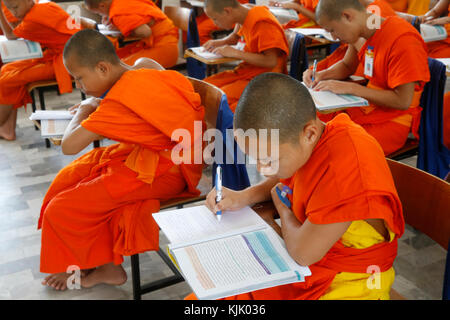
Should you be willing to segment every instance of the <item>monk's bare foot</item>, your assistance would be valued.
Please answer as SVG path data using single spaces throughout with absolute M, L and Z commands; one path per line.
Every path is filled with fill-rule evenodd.
M 0 126 L 0 138 L 4 139 L 5 140 L 12 141 L 16 140 L 16 132 L 15 130 L 16 126 L 17 112 L 17 108 L 16 110 L 12 110 L 8 118 L 4 124 Z
M 117 265 L 110 263 L 99 267 L 94 270 L 85 276 L 81 278 L 81 286 L 85 288 L 90 288 L 98 284 L 103 283 L 111 285 L 120 285 L 124 284 L 127 280 L 127 275 L 125 271 L 121 265 Z
M 67 289 L 67 281 L 71 274 L 65 273 L 59 273 L 55 274 L 52 274 L 46 277 L 42 283 L 44 285 L 46 285 L 55 289 L 56 290 L 60 290 L 62 291 Z

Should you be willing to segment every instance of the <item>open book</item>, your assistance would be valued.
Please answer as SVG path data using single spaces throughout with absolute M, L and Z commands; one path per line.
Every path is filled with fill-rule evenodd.
M 335 42 L 339 42 L 339 40 L 333 39 L 332 35 L 324 29 L 320 28 L 290 28 L 289 30 L 294 31 L 292 32 L 300 33 L 306 36 L 321 36 L 330 41 Z
M 291 9 L 285 9 L 285 8 L 269 6 L 270 7 L 268 7 L 270 11 L 277 19 L 282 24 L 286 23 L 292 20 L 299 20 L 298 14 L 295 10 Z
M 444 26 L 440 25 L 435 25 L 421 24 L 420 27 L 422 38 L 423 38 L 425 42 L 431 42 L 436 41 L 445 40 L 448 36 L 447 32 Z
M 0 36 L 0 53 L 3 63 L 6 63 L 18 60 L 23 60 L 37 58 L 42 58 L 43 54 L 40 43 L 22 39 L 16 40 L 7 40 L 5 36 Z
M 40 121 L 41 133 L 42 137 L 47 138 L 58 137 L 62 137 L 73 116 L 69 111 L 65 110 L 38 110 L 30 115 L 30 120 Z
M 116 37 L 115 38 L 122 36 L 120 35 L 122 35 L 120 31 L 116 30 L 109 30 L 107 26 L 103 24 L 98 24 L 98 28 L 99 32 L 106 36 Z
M 347 108 L 352 107 L 360 107 L 369 106 L 369 102 L 365 99 L 357 96 L 345 94 L 345 95 L 338 94 L 328 91 L 315 91 L 309 88 L 308 89 L 315 103 L 316 107 L 318 111 L 327 111 Z
M 199 299 L 216 299 L 270 287 L 304 281 L 305 277 L 311 275 L 310 269 L 299 265 L 289 256 L 283 241 L 273 229 L 255 212 L 249 207 L 233 212 L 224 212 L 220 223 L 205 205 L 177 210 L 161 212 L 153 214 L 155 220 L 170 241 L 169 250 L 185 279 Z

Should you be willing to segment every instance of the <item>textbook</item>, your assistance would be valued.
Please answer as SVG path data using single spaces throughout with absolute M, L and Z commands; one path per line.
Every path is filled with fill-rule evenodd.
M 339 42 L 340 40 L 333 39 L 332 35 L 324 29 L 320 28 L 290 28 L 288 29 L 294 31 L 292 32 L 300 33 L 306 36 L 320 36 L 330 41 L 335 42 Z
M 186 53 L 192 52 L 194 54 L 192 55 L 188 54 L 184 57 L 190 56 L 203 62 L 208 64 L 213 63 L 213 64 L 218 62 L 221 63 L 229 62 L 234 61 L 240 61 L 237 59 L 232 58 L 221 56 L 223 55 L 213 53 L 208 51 L 202 46 L 198 47 L 192 47 L 186 50 Z M 234 48 L 238 50 L 243 50 L 245 46 L 245 44 L 241 42 L 237 44 L 232 46 Z
M 45 138 L 59 137 L 63 136 L 65 131 L 71 120 L 58 120 L 50 119 L 48 120 L 41 120 L 41 136 Z
M 420 24 L 420 30 L 422 37 L 423 38 L 425 42 L 430 42 L 444 40 L 446 39 L 448 35 L 446 30 L 444 26 L 440 25 L 439 25 Z
M 31 114 L 30 119 L 31 120 L 71 120 L 74 116 L 70 111 L 66 110 L 38 110 Z
M 311 275 L 310 269 L 299 265 L 289 256 L 283 241 L 273 229 L 254 211 L 248 207 L 235 211 L 223 212 L 220 223 L 216 217 L 205 205 L 161 212 L 153 214 L 155 220 L 170 242 L 168 249 L 183 276 L 199 299 L 217 299 L 271 287 L 292 283 L 305 281 L 305 277 Z
M 39 43 L 27 40 L 22 39 L 16 40 L 7 40 L 5 36 L 0 36 L 0 55 L 3 62 L 4 63 L 20 60 L 32 59 L 37 58 L 42 58 L 43 54 L 42 49 Z
M 276 17 L 278 21 L 282 24 L 286 23 L 292 20 L 300 20 L 296 11 L 292 9 L 285 9 L 285 8 L 269 6 L 270 7 L 268 7 L 271 13 Z
M 116 38 L 120 37 L 122 35 L 120 31 L 116 30 L 109 30 L 107 26 L 103 24 L 98 24 L 98 31 L 104 35 L 106 36 L 110 36 Z
M 311 95 L 319 112 L 322 111 L 328 111 L 347 108 L 352 107 L 360 107 L 369 106 L 369 102 L 365 99 L 357 96 L 345 94 L 345 95 L 338 94 L 328 91 L 316 91 L 312 89 L 308 88 Z

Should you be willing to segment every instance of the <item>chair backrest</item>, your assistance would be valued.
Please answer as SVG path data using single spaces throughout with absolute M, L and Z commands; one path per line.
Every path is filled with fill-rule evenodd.
M 169 6 L 164 7 L 164 12 L 168 17 L 173 22 L 175 26 L 183 31 L 187 32 L 188 30 L 190 14 L 191 14 L 191 10 L 189 8 L 179 7 Z
M 205 122 L 208 129 L 215 129 L 216 125 L 217 117 L 224 93 L 221 89 L 211 84 L 204 81 L 189 77 L 188 78 L 191 82 L 193 86 L 195 91 L 200 95 L 202 103 L 205 109 Z
M 302 81 L 303 74 L 308 67 L 307 53 L 306 48 L 306 44 L 305 39 L 303 35 L 290 30 L 286 30 L 285 33 L 289 46 L 290 54 L 289 58 L 290 62 L 290 66 L 289 75 L 297 80 Z
M 396 188 L 402 203 L 405 222 L 409 225 L 421 231 L 435 241 L 445 249 L 448 250 L 450 234 L 450 184 L 443 180 L 421 170 L 393 160 L 387 159 L 391 172 L 393 176 Z
M 446 81 L 446 67 L 442 62 L 428 57 L 431 79 L 425 86 L 424 90 L 422 94 L 420 103 L 423 109 L 421 117 L 419 132 L 420 139 L 419 142 L 419 150 L 417 166 L 420 169 L 444 179 L 450 170 L 449 164 L 450 162 L 450 150 L 443 144 L 443 112 L 444 96 Z

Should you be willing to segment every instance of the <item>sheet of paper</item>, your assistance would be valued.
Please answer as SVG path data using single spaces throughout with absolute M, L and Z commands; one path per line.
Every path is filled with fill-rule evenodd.
M 0 52 L 3 62 L 8 62 L 18 60 L 26 59 L 39 58 L 43 56 L 41 47 L 39 43 L 27 40 L 20 39 L 18 40 L 8 40 L 0 42 Z
M 121 32 L 117 30 L 109 30 L 107 26 L 102 24 L 98 24 L 98 26 L 99 32 L 106 36 L 118 37 L 121 36 Z
M 69 112 L 71 111 L 63 110 L 38 110 L 30 115 L 30 120 L 51 120 L 49 119 L 58 120 L 68 120 L 72 119 L 74 115 Z
M 247 207 L 237 211 L 229 211 L 223 212 L 221 221 L 219 222 L 216 217 L 204 204 L 203 206 L 191 207 L 177 210 L 165 211 L 153 214 L 155 220 L 171 243 L 171 247 L 175 248 L 180 244 L 186 245 L 203 239 L 204 240 L 215 239 L 224 235 L 237 234 L 247 231 L 263 228 L 267 226 L 264 220 L 255 212 L 251 208 Z
M 421 34 L 425 42 L 430 42 L 434 41 L 445 40 L 447 37 L 447 32 L 444 26 L 436 25 L 421 24 L 420 26 Z
M 368 106 L 368 101 L 362 98 L 356 96 L 350 95 L 338 95 L 328 91 L 315 91 L 308 88 L 309 91 L 313 99 L 318 110 L 326 110 L 344 107 Z
M 42 120 L 41 123 L 41 133 L 42 137 L 54 137 L 63 136 L 66 129 L 70 122 L 70 120 Z
M 309 268 L 300 266 L 288 255 L 286 250 L 281 244 L 272 230 L 266 229 L 195 245 L 174 250 L 175 257 L 188 282 L 199 298 L 216 298 L 246 292 L 287 282 L 304 281 L 304 277 L 311 275 Z
M 306 36 L 313 36 L 317 35 L 322 36 L 326 39 L 330 41 L 337 42 L 339 42 L 339 40 L 333 39 L 332 35 L 324 29 L 320 28 L 291 28 L 288 30 L 291 30 L 297 33 L 300 33 Z

